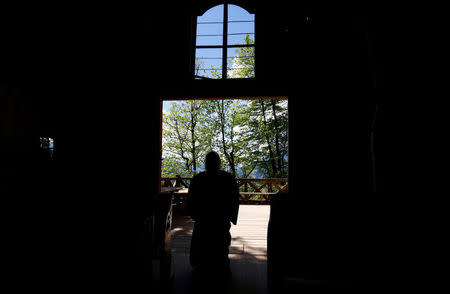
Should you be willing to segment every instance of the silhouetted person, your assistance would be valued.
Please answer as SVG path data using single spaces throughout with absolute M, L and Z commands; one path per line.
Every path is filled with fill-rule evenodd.
M 231 225 L 230 222 L 236 225 L 239 207 L 239 191 L 234 177 L 230 174 L 224 171 L 220 170 L 220 158 L 218 154 L 212 151 L 206 155 L 205 163 L 206 171 L 198 174 L 192 178 L 188 194 L 188 210 L 189 214 L 195 222 L 192 236 L 190 252 L 190 261 L 194 270 L 199 270 L 216 274 L 223 270 L 227 273 L 229 272 L 229 261 L 228 256 L 231 237 L 229 230 Z

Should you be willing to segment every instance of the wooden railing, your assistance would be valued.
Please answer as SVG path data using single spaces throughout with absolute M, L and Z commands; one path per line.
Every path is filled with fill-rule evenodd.
M 191 178 L 181 177 L 182 176 L 177 176 L 175 177 L 169 177 L 161 178 L 161 187 L 182 187 L 189 188 Z
M 245 178 L 235 178 L 240 191 L 240 204 L 268 204 L 270 200 L 271 195 L 281 192 L 287 192 L 288 188 L 288 178 L 261 178 L 257 179 Z M 186 194 L 190 183 L 191 178 L 176 176 L 178 177 L 173 177 L 161 178 L 161 187 L 185 187 L 176 194 Z
M 247 204 L 253 203 L 266 204 L 270 203 L 270 196 L 279 192 L 287 192 L 288 186 L 288 178 L 270 178 L 258 179 L 240 178 L 236 178 L 240 192 L 240 197 L 241 195 L 240 203 Z

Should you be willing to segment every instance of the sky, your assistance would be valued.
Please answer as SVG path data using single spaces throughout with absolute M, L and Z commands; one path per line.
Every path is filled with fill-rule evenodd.
M 171 103 L 175 102 L 176 103 L 180 103 L 186 100 L 176 100 L 174 101 L 163 101 L 163 113 L 164 113 L 168 112 L 171 106 Z M 241 103 L 245 104 L 249 103 L 249 100 L 242 99 L 241 101 L 240 99 Z
M 216 23 L 219 22 L 223 22 L 223 5 L 219 5 L 210 9 L 197 19 L 197 46 L 202 45 L 222 45 L 223 41 L 223 23 Z M 229 4 L 228 7 L 228 44 L 244 44 L 244 38 L 246 33 L 249 33 L 251 38 L 255 39 L 254 19 L 254 14 L 250 14 L 244 9 L 238 6 Z M 222 62 L 222 48 L 198 48 L 196 51 L 196 57 L 201 58 L 204 63 L 204 68 L 209 68 L 213 67 L 219 69 Z M 230 62 L 236 54 L 236 48 L 230 48 L 226 51 Z M 203 76 L 203 71 L 198 74 Z M 207 75 L 211 71 L 206 71 Z M 212 36 L 203 36 L 205 35 L 214 35 Z
M 180 103 L 186 100 L 176 100 L 174 101 L 163 101 L 163 113 L 164 113 L 168 112 L 171 106 L 171 103 L 175 102 L 176 103 Z M 248 100 L 240 100 L 242 104 L 243 103 L 248 103 Z

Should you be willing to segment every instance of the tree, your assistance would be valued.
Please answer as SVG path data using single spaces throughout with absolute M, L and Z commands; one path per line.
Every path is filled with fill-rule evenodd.
M 189 177 L 204 169 L 203 160 L 207 152 L 214 150 L 221 156 L 223 168 L 237 177 L 247 178 L 256 175 L 268 178 L 287 176 L 287 157 L 288 145 L 287 128 L 288 124 L 287 99 L 262 99 L 258 100 L 195 100 L 173 103 L 163 118 L 163 177 L 178 175 Z
M 207 115 L 209 119 L 208 121 L 211 126 L 209 132 L 215 136 L 210 145 L 216 149 L 223 159 L 224 167 L 230 171 L 235 177 L 243 171 L 242 167 L 246 165 L 245 160 L 247 159 L 243 155 L 247 150 L 246 146 L 248 141 L 243 134 L 244 130 L 242 129 L 247 118 L 245 101 L 237 100 L 212 100 L 207 104 L 208 106 Z
M 191 100 L 178 103 L 172 103 L 171 107 L 168 113 L 163 115 L 163 156 L 165 156 L 163 163 L 167 171 L 169 171 L 180 167 L 182 162 L 184 166 L 184 171 L 180 172 L 179 175 L 191 176 L 196 174 L 200 163 L 205 154 L 205 144 L 200 140 L 204 137 L 200 127 L 204 124 L 202 113 L 203 109 L 203 101 Z
M 254 130 L 251 134 L 253 144 L 252 148 L 253 152 L 260 160 L 258 167 L 260 168 L 265 177 L 287 177 L 287 171 L 287 127 L 288 122 L 287 115 L 287 101 L 278 99 L 260 99 L 251 101 L 248 108 L 249 116 L 247 123 L 249 129 Z
M 205 72 L 205 62 L 201 59 L 197 57 L 195 59 L 195 76 L 197 77 L 201 76 L 201 71 Z
M 241 47 L 235 50 L 236 55 L 233 59 L 230 68 L 232 69 L 227 70 L 227 78 L 255 78 L 255 47 Z M 244 44 L 250 45 L 254 44 L 254 40 L 247 33 L 244 39 Z

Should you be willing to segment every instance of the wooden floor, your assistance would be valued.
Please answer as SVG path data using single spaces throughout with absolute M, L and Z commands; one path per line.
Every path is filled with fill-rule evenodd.
M 238 221 L 236 226 L 232 226 L 230 230 L 232 241 L 230 247 L 230 257 L 232 275 L 227 285 L 216 285 L 222 290 L 221 293 L 268 293 L 267 286 L 267 268 L 266 264 L 267 254 L 267 230 L 270 211 L 270 206 L 266 205 L 240 205 Z M 174 218 L 171 243 L 172 255 L 173 293 L 194 293 L 191 267 L 189 263 L 189 252 L 193 223 L 189 217 L 183 216 L 178 216 Z M 215 289 L 210 289 L 213 293 Z

